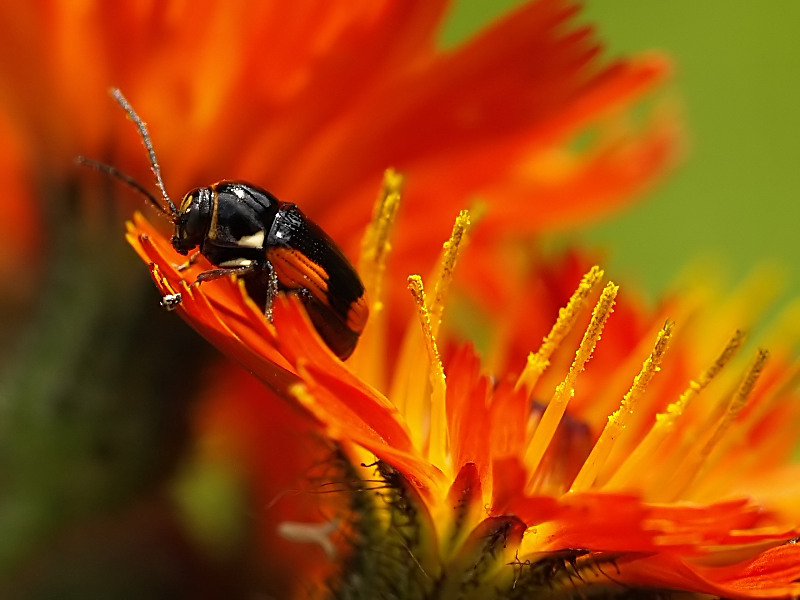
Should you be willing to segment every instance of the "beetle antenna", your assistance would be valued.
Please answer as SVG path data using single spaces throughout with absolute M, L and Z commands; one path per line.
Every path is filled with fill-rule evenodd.
M 132 177 L 110 165 L 92 160 L 82 156 L 77 156 L 74 161 L 78 164 L 89 167 L 106 174 L 124 183 L 134 189 L 144 197 L 163 214 L 169 217 L 174 217 L 145 187 Z
M 172 218 L 178 217 L 178 211 L 168 195 L 163 182 L 160 169 L 146 124 L 138 115 L 118 88 L 111 88 L 111 95 L 126 113 L 130 119 L 136 126 L 147 152 L 151 168 L 156 178 L 156 182 L 164 200 L 169 208 Z M 113 172 L 101 169 L 116 177 Z M 127 182 L 126 176 L 120 178 Z M 141 188 L 137 183 L 134 187 Z M 151 194 L 146 194 L 151 198 Z M 122 174 L 114 169 L 117 173 Z

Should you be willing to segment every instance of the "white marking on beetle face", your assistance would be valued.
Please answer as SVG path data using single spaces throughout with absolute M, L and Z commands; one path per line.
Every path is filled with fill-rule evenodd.
M 246 196 L 245 192 L 242 188 L 235 186 L 232 190 L 235 195 L 241 200 L 243 200 Z
M 247 267 L 253 265 L 253 260 L 248 259 L 239 257 L 223 262 L 218 265 L 221 267 L 226 268 Z
M 247 248 L 260 249 L 264 247 L 265 232 L 262 230 L 250 235 L 245 235 L 239 238 L 236 242 L 238 246 Z

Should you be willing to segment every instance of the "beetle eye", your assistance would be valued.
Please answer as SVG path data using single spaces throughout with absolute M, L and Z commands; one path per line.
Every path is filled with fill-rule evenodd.
M 181 204 L 180 213 L 175 222 L 175 233 L 171 241 L 174 248 L 181 254 L 185 254 L 201 244 L 207 232 L 208 227 L 207 202 L 205 202 L 204 189 L 195 192 L 191 192 L 185 196 Z
M 200 211 L 196 201 L 192 202 L 181 215 L 182 226 L 185 237 L 192 239 L 196 239 L 201 238 L 204 232 Z

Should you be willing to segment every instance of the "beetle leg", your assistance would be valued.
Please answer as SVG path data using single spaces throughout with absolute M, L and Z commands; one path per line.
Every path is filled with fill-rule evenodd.
M 267 271 L 267 277 L 268 281 L 264 313 L 269 322 L 273 322 L 273 313 L 272 308 L 274 300 L 278 293 L 278 280 L 276 272 L 271 263 L 267 261 L 265 267 Z
M 204 282 L 209 281 L 228 276 L 235 275 L 245 275 L 254 271 L 256 267 L 253 265 L 245 265 L 247 266 L 228 268 L 217 269 L 201 272 L 196 279 L 191 285 L 192 287 L 197 286 Z
M 199 250 L 196 250 L 190 254 L 187 260 L 183 263 L 175 266 L 176 270 L 180 272 L 186 270 L 192 266 L 197 260 L 201 254 Z

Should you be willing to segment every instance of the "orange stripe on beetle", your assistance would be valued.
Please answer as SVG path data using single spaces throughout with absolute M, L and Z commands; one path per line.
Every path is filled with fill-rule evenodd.
M 355 333 L 360 334 L 363 330 L 366 324 L 368 318 L 369 312 L 368 302 L 365 294 L 362 294 L 359 298 L 351 303 L 347 315 L 347 327 Z
M 308 289 L 314 297 L 328 305 L 327 293 L 328 289 L 328 275 L 322 267 L 297 250 L 286 247 L 269 247 L 266 253 L 266 257 L 275 271 L 280 285 L 289 289 Z

